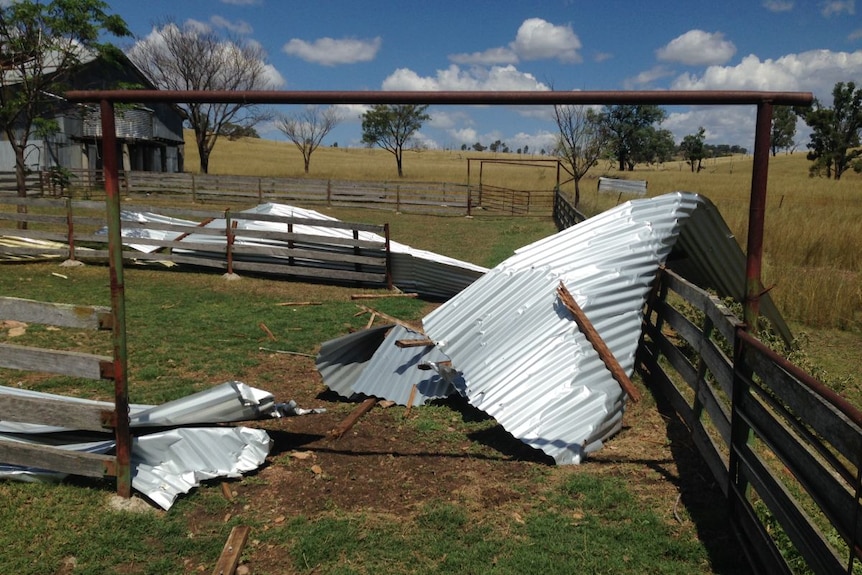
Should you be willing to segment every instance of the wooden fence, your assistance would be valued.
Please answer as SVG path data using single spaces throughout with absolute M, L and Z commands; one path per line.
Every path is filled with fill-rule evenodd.
M 224 270 L 228 273 L 243 271 L 391 287 L 388 225 L 375 225 L 242 212 L 136 207 L 134 211 L 157 213 L 167 219 L 146 222 L 122 221 L 122 230 L 134 236 L 124 241 L 123 260 L 158 260 Z M 81 200 L 0 196 L 0 236 L 57 242 L 56 246 L 36 245 L 20 242 L 0 242 L 0 256 L 7 259 L 50 257 L 89 261 L 108 261 L 108 235 L 102 232 L 106 222 L 105 203 Z M 268 222 L 267 229 L 242 229 L 241 222 Z M 310 225 L 329 234 L 319 235 L 308 231 Z M 12 209 L 21 206 L 26 207 L 26 214 Z M 360 232 L 373 232 L 372 239 Z M 19 229 L 20 223 L 26 223 L 26 229 Z
M 859 572 L 859 560 L 862 554 L 862 414 L 845 400 L 743 330 L 742 323 L 713 296 L 667 270 L 661 274 L 659 291 L 647 306 L 644 325 L 645 340 L 639 348 L 639 360 L 646 381 L 657 392 L 666 397 L 690 430 L 691 437 L 727 498 L 730 517 L 740 545 L 757 573 L 789 573 L 804 570 L 818 574 Z M 670 302 L 683 300 L 696 312 L 686 314 Z
M 118 453 L 129 453 L 131 441 L 129 434 L 117 431 L 117 411 L 112 403 L 109 407 L 77 402 L 73 399 L 45 399 L 0 392 L 0 420 L 62 427 L 87 431 L 114 432 Z M 128 494 L 131 490 L 127 456 L 122 464 L 118 464 L 118 456 L 76 452 L 48 446 L 12 441 L 1 441 L 0 446 L 0 461 L 9 464 L 91 477 L 118 476 L 118 492 Z M 114 358 L 78 352 L 54 350 L 0 343 L 0 367 L 21 370 L 38 371 L 88 379 L 114 380 Z M 41 302 L 9 297 L 0 297 L 0 319 L 68 328 L 110 330 L 113 326 L 112 309 L 105 307 L 73 305 Z
M 363 208 L 438 215 L 475 215 L 481 213 L 532 216 L 550 216 L 553 208 L 553 191 L 523 191 L 483 185 L 473 186 L 444 182 L 386 181 L 382 182 L 239 176 L 132 171 L 119 173 L 121 191 L 124 195 L 137 197 L 152 195 L 166 196 L 179 195 L 199 203 L 293 203 L 342 207 L 359 206 Z M 104 197 L 102 171 L 75 170 L 68 188 L 58 187 L 48 175 L 33 174 L 28 181 L 30 195 L 51 196 L 69 196 L 79 199 L 100 199 Z M 0 174 L 0 192 L 12 193 L 15 189 L 14 173 Z

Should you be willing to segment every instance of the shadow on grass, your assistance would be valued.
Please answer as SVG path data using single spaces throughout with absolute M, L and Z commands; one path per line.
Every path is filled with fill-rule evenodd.
M 679 477 L 675 480 L 679 490 L 681 503 L 696 526 L 698 537 L 708 552 L 713 573 L 742 574 L 752 573 L 751 569 L 739 547 L 731 526 L 727 503 L 709 468 L 698 452 L 693 442 L 688 428 L 677 414 L 667 399 L 654 389 L 648 387 L 656 402 L 656 406 L 666 425 L 666 434 Z M 663 470 L 655 469 L 663 474 Z

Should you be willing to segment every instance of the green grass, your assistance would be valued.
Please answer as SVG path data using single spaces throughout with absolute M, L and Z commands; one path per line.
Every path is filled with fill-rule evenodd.
M 265 540 L 276 545 L 290 547 L 288 555 L 296 572 L 330 574 L 354 573 L 501 574 L 546 573 L 553 574 L 588 573 L 688 573 L 708 570 L 708 559 L 702 547 L 694 542 L 681 541 L 658 517 L 629 494 L 622 480 L 595 477 L 574 473 L 562 485 L 550 487 L 544 495 L 545 505 L 523 516 L 511 514 L 498 517 L 492 522 L 478 518 L 462 507 L 449 502 L 427 502 L 412 521 L 400 521 L 396 518 L 337 513 L 314 519 L 299 517 L 268 533 Z

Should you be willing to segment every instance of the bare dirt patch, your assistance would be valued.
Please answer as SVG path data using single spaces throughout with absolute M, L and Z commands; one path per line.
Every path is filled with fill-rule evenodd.
M 570 474 L 585 473 L 621 477 L 633 493 L 681 537 L 698 537 L 706 543 L 715 572 L 745 570 L 738 557 L 728 557 L 734 542 L 723 513 L 723 502 L 679 421 L 642 388 L 645 400 L 629 406 L 622 431 L 586 462 L 577 466 L 555 466 L 551 459 L 514 438 L 494 422 L 458 398 L 445 401 L 434 408 L 374 407 L 338 440 L 327 436 L 358 404 L 342 400 L 325 389 L 310 357 L 270 354 L 256 370 L 270 382 L 266 387 L 280 401 L 294 400 L 301 408 L 325 407 L 326 413 L 250 423 L 268 430 L 275 443 L 265 465 L 249 478 L 228 483 L 234 500 L 226 518 L 246 517 L 273 526 L 297 516 L 312 518 L 331 511 L 408 519 L 429 501 L 451 502 L 490 521 L 514 521 L 545 503 L 545 492 Z M 251 545 L 243 557 L 252 570 L 285 572 L 285 551 L 271 545 Z M 438 409 L 444 426 L 429 431 L 421 425 L 422 409 Z M 203 511 L 189 522 L 213 520 Z M 464 425 L 483 418 L 487 421 L 478 429 Z M 255 385 L 255 372 L 245 383 Z

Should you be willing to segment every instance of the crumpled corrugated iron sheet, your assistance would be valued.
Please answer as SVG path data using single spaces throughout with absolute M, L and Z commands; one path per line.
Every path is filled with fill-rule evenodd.
M 218 477 L 235 477 L 261 466 L 273 443 L 265 431 L 243 427 L 185 427 L 141 435 L 132 440 L 132 487 L 165 509 L 169 508 L 179 494 L 187 492 L 203 480 Z M 136 429 L 185 425 L 206 425 L 275 417 L 294 413 L 293 405 L 276 403 L 270 393 L 233 381 L 158 406 L 136 405 L 130 406 L 130 426 Z M 0 441 L 20 441 L 45 444 L 81 452 L 106 453 L 115 448 L 113 439 L 83 441 L 79 431 L 44 425 L 0 421 Z M 0 476 L 22 480 L 60 480 L 65 474 L 0 464 Z M 0 394 L 60 399 L 99 405 L 113 410 L 113 404 L 5 387 L 0 387 Z
M 697 194 L 678 192 L 654 198 L 633 200 L 522 249 L 424 318 L 423 327 L 443 356 L 451 359 L 451 367 L 440 370 L 446 380 L 452 373 L 461 377 L 451 383 L 474 406 L 488 413 L 517 438 L 553 457 L 558 464 L 578 463 L 620 428 L 626 402 L 622 390 L 558 299 L 556 288 L 563 281 L 622 367 L 631 376 L 641 331 L 642 310 L 659 268 L 674 250 L 677 264 L 684 255 L 695 282 L 714 286 L 721 295 L 733 295 L 744 275 L 744 257 L 739 246 L 709 199 Z M 400 364 L 394 360 L 373 370 L 369 362 L 352 374 L 353 381 L 366 376 L 365 394 L 390 399 L 389 374 Z M 377 352 L 368 345 L 363 352 L 370 358 Z M 378 371 L 386 377 L 374 383 Z M 764 308 L 775 310 L 770 301 Z
M 448 362 L 449 358 L 433 346 L 406 347 L 400 348 L 395 343 L 400 340 L 425 340 L 424 335 L 400 325 L 383 325 L 363 330 L 325 342 L 318 353 L 316 364 L 326 386 L 343 397 L 352 398 L 363 395 L 385 398 L 400 405 L 420 405 L 432 400 L 448 396 L 453 392 L 452 385 L 431 369 L 419 369 L 420 365 L 433 363 Z M 413 385 L 417 391 L 412 392 Z
M 449 298 L 486 272 L 487 268 L 428 251 L 417 249 L 395 241 L 390 241 L 391 268 L 393 284 L 403 291 L 420 293 L 423 297 L 436 298 Z M 242 230 L 253 230 L 287 232 L 285 226 L 274 222 L 242 219 L 237 221 L 235 243 L 239 245 L 266 246 L 287 246 L 286 242 L 256 238 L 243 237 Z M 275 203 L 265 203 L 241 212 L 245 214 L 261 214 L 329 221 L 339 221 L 329 216 L 313 210 Z M 193 221 L 178 219 L 147 212 L 122 211 L 122 220 L 143 223 L 151 222 L 196 225 Z M 302 224 L 293 226 L 293 233 L 338 238 L 352 239 L 352 231 Z M 168 232 L 143 228 L 129 229 L 123 228 L 123 237 L 131 238 L 174 239 L 180 236 L 179 232 Z M 197 244 L 209 244 L 221 248 L 225 245 L 226 237 L 192 233 L 180 240 Z M 358 235 L 360 240 L 382 242 L 386 239 L 374 233 L 362 231 Z M 205 228 L 224 229 L 226 224 L 224 219 L 217 219 L 207 224 Z M 155 247 L 126 242 L 130 247 L 145 252 L 154 251 Z M 223 249 L 214 249 L 219 258 L 223 257 Z M 190 250 L 190 252 L 204 255 L 209 252 Z M 262 261 L 268 259 L 260 255 Z

